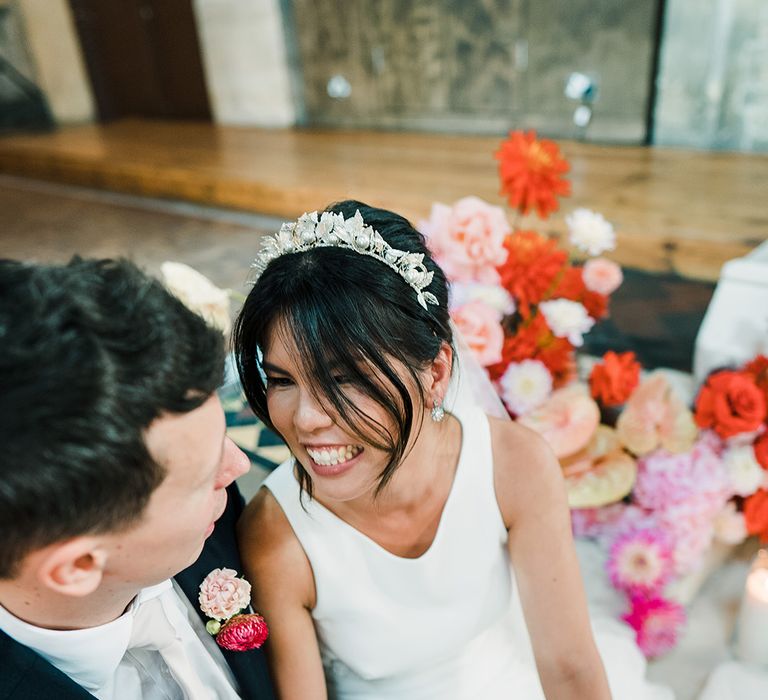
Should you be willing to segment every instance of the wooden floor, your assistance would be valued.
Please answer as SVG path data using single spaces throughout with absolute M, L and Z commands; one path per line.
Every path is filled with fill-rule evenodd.
M 0 172 L 146 195 L 187 200 L 292 218 L 304 211 L 321 208 L 333 201 L 349 197 L 397 210 L 417 222 L 428 215 L 432 201 L 449 203 L 465 195 L 477 195 L 495 204 L 502 204 L 493 154 L 501 139 L 485 137 L 342 131 L 263 130 L 186 123 L 127 121 L 107 125 L 64 128 L 52 134 L 8 136 L 0 140 Z M 684 151 L 655 148 L 604 146 L 567 142 L 560 143 L 572 166 L 573 196 L 563 201 L 560 213 L 543 223 L 529 216 L 522 224 L 556 236 L 565 232 L 564 215 L 577 206 L 585 206 L 603 213 L 617 227 L 619 244 L 612 257 L 623 265 L 654 272 L 672 272 L 693 279 L 716 280 L 722 263 L 746 253 L 768 237 L 768 156 Z

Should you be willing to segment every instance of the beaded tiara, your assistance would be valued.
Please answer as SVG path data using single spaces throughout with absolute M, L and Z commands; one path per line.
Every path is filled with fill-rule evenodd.
M 406 252 L 391 247 L 378 232 L 365 224 L 359 211 L 352 217 L 346 220 L 342 214 L 324 212 L 319 216 L 317 211 L 303 214 L 296 222 L 284 223 L 278 233 L 262 238 L 261 249 L 252 265 L 257 281 L 271 261 L 283 255 L 301 252 L 318 247 L 337 247 L 349 249 L 359 254 L 370 256 L 382 262 L 400 275 L 415 291 L 419 304 L 426 310 L 428 304 L 439 305 L 438 299 L 432 294 L 423 290 L 431 284 L 434 272 L 427 270 L 423 263 L 424 254 Z

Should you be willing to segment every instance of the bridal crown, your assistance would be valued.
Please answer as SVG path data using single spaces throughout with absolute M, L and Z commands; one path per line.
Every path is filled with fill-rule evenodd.
M 343 215 L 325 211 L 319 216 L 317 211 L 303 214 L 296 222 L 284 223 L 278 233 L 262 239 L 261 248 L 252 266 L 258 279 L 270 262 L 283 255 L 302 252 L 319 247 L 337 247 L 349 249 L 359 254 L 372 257 L 382 262 L 400 275 L 415 291 L 419 304 L 426 310 L 428 304 L 439 305 L 438 299 L 432 294 L 423 290 L 431 284 L 434 272 L 428 271 L 423 263 L 424 254 L 406 252 L 391 247 L 378 232 L 365 224 L 359 210 L 353 217 L 345 219 Z

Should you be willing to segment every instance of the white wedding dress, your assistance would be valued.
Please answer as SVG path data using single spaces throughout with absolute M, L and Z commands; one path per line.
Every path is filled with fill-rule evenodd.
M 312 612 L 324 664 L 330 697 L 345 700 L 544 700 L 517 592 L 507 548 L 507 534 L 494 493 L 490 427 L 484 411 L 471 403 L 455 413 L 462 425 L 462 445 L 454 482 L 433 543 L 423 555 L 413 560 L 393 555 L 318 503 L 305 497 L 303 509 L 291 460 L 283 464 L 264 482 L 281 505 L 312 566 L 318 603 Z M 593 628 L 615 700 L 670 700 L 672 692 L 645 682 L 645 661 L 634 642 L 632 631 L 611 615 L 593 616 Z M 562 601 L 567 605 L 568 591 L 563 591 Z

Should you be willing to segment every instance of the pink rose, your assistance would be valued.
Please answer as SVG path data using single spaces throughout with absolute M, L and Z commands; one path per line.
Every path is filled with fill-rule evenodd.
M 240 611 L 248 607 L 250 600 L 251 586 L 246 580 L 238 577 L 234 569 L 214 569 L 204 580 L 200 587 L 199 602 L 201 609 L 206 615 L 219 621 L 228 619 Z
M 216 641 L 222 648 L 232 651 L 244 651 L 261 647 L 268 637 L 269 631 L 264 618 L 256 614 L 236 615 L 224 625 L 216 636 Z
M 496 267 L 505 263 L 508 254 L 502 243 L 511 230 L 503 210 L 499 207 L 493 206 L 476 197 L 461 198 L 452 207 L 439 203 L 433 204 L 429 220 L 420 222 L 420 230 L 427 236 L 429 248 L 451 281 L 475 281 L 487 284 L 498 284 L 500 280 Z
M 453 320 L 467 344 L 482 366 L 488 366 L 502 361 L 502 349 L 504 341 L 504 333 L 500 324 L 501 318 L 500 313 L 483 302 L 479 301 L 471 301 L 455 309 L 451 315 Z
M 607 296 L 613 293 L 623 283 L 623 274 L 619 265 L 612 261 L 605 258 L 595 258 L 587 261 L 583 266 L 582 275 L 584 283 L 588 290 Z

